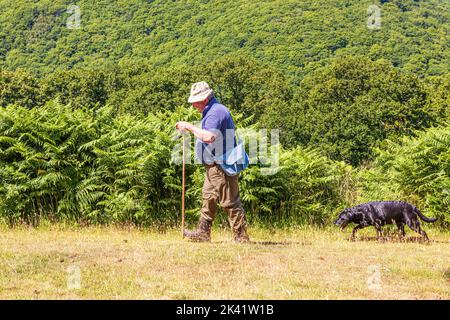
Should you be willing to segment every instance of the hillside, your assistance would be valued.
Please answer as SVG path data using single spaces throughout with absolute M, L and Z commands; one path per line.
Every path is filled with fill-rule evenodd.
M 48 74 L 57 69 L 67 69 L 80 66 L 97 66 L 103 63 L 124 60 L 147 63 L 155 67 L 198 65 L 212 60 L 225 54 L 238 51 L 250 54 L 258 60 L 269 63 L 286 74 L 294 77 L 293 81 L 298 82 L 309 72 L 326 63 L 328 59 L 345 54 L 364 55 L 373 60 L 385 57 L 395 66 L 422 75 L 440 75 L 449 72 L 450 42 L 450 2 L 446 0 L 415 1 L 411 0 L 383 0 L 379 2 L 370 0 L 331 0 L 297 1 L 290 0 L 260 1 L 190 0 L 174 1 L 158 0 L 140 1 L 118 0 L 81 1 L 61 0 L 25 1 L 3 0 L 0 4 L 0 67 L 11 70 L 26 68 L 37 74 Z M 368 7 L 374 3 L 381 9 L 381 29 L 374 30 L 368 29 Z M 74 13 L 68 13 L 68 7 L 74 3 L 80 8 L 80 29 L 69 29 L 66 25 L 68 20 L 73 22 Z
M 329 225 L 341 209 L 365 201 L 391 199 L 409 201 L 431 216 L 439 217 L 439 226 L 449 226 L 450 219 L 450 2 L 446 0 L 342 0 L 202 1 L 62 0 L 23 1 L 1 0 L 0 5 L 0 182 L 0 219 L 12 224 L 23 221 L 34 224 L 45 218 L 51 221 L 80 221 L 84 223 L 131 223 L 141 225 L 163 224 L 171 227 L 178 223 L 181 168 L 170 161 L 178 139 L 173 137 L 176 121 L 197 121 L 200 116 L 187 102 L 191 83 L 205 80 L 212 86 L 219 101 L 229 108 L 238 127 L 280 131 L 281 150 L 279 154 L 280 170 L 268 176 L 262 174 L 267 163 L 254 164 L 241 175 L 241 194 L 250 222 L 274 225 L 308 224 Z M 188 165 L 186 207 L 191 213 L 198 212 L 203 167 Z M 375 10 L 380 10 L 380 21 L 374 18 Z

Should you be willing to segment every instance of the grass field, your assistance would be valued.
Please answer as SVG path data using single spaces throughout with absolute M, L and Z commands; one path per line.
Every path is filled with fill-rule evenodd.
M 111 228 L 77 228 L 57 226 L 34 228 L 21 227 L 13 229 L 0 227 L 0 299 L 7 299 L 446 299 L 450 299 L 450 233 L 425 227 L 432 241 L 428 244 L 414 241 L 417 236 L 408 230 L 409 240 L 402 242 L 393 238 L 385 242 L 374 240 L 375 230 L 363 230 L 355 242 L 347 241 L 350 229 L 345 234 L 333 229 L 300 228 L 287 231 L 279 230 L 251 229 L 250 234 L 254 242 L 250 244 L 236 244 L 230 241 L 230 233 L 226 230 L 213 230 L 213 243 L 199 244 L 182 240 L 177 230 L 168 231 L 163 234 L 146 230 Z

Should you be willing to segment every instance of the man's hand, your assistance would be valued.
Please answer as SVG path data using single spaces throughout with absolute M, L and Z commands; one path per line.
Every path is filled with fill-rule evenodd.
M 182 132 L 185 131 L 191 131 L 192 124 L 188 122 L 182 121 L 180 121 L 176 123 L 176 129 L 182 131 Z
M 215 133 L 199 128 L 188 122 L 182 121 L 176 123 L 176 129 L 182 132 L 190 131 L 191 132 L 198 138 L 202 141 L 209 144 L 209 143 L 213 143 L 217 137 Z

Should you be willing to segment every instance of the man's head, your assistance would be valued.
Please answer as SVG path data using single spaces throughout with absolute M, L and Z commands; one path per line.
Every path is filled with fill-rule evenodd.
M 194 83 L 191 88 L 191 93 L 188 102 L 192 104 L 194 108 L 195 108 L 200 112 L 202 112 L 210 100 L 214 95 L 213 91 L 206 82 L 197 82 L 199 83 Z

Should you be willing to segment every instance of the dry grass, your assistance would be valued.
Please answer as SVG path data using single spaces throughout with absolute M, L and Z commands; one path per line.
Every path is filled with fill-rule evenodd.
M 180 239 L 179 232 L 175 230 L 162 234 L 149 231 L 129 230 L 113 228 L 71 228 L 56 226 L 37 229 L 18 228 L 14 229 L 0 228 L 0 298 L 5 299 L 282 299 L 450 299 L 450 233 L 427 229 L 432 243 L 390 241 L 380 242 L 373 239 L 374 230 L 364 230 L 355 242 L 347 241 L 348 233 L 344 234 L 337 231 L 306 228 L 287 231 L 250 230 L 255 243 L 242 245 L 231 243 L 229 231 L 214 230 L 213 242 L 209 244 L 191 243 Z M 413 233 L 409 231 L 407 236 L 414 240 Z M 78 284 L 77 269 L 80 273 Z

